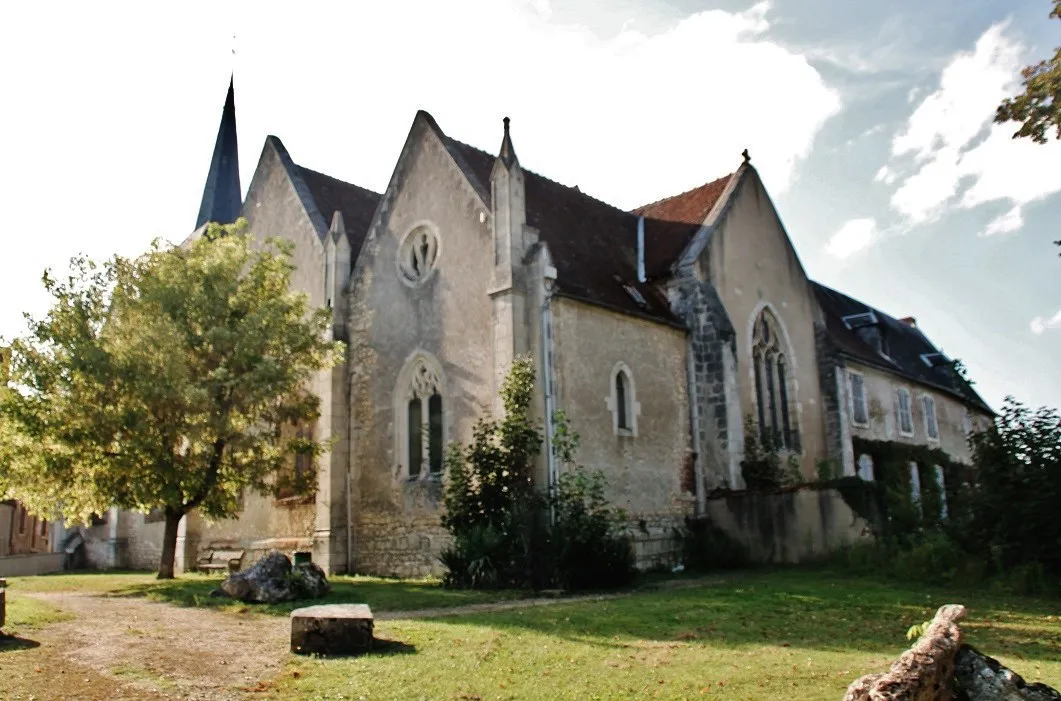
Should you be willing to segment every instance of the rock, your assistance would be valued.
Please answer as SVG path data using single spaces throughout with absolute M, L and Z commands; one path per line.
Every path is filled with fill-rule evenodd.
M 291 613 L 291 651 L 300 654 L 353 655 L 371 650 L 373 641 L 373 614 L 366 604 L 330 604 L 297 609 Z
M 293 571 L 298 591 L 299 598 L 319 598 L 325 596 L 331 589 L 323 569 L 315 563 L 308 562 L 295 565 Z
M 940 608 L 921 638 L 895 662 L 887 673 L 864 676 L 850 684 L 843 701 L 951 701 L 955 661 L 961 642 L 962 633 L 956 622 L 966 615 L 966 607 L 959 605 L 947 605 Z
M 992 658 L 981 653 L 971 646 L 962 645 L 956 657 L 955 677 L 961 691 L 969 701 L 1061 701 L 1061 693 L 1050 687 L 1040 683 L 1027 684 L 1022 677 Z
M 322 569 L 314 563 L 303 563 L 293 568 L 287 556 L 280 552 L 273 550 L 247 570 L 232 574 L 222 582 L 220 589 L 225 594 L 232 598 L 247 602 L 278 603 L 304 598 L 318 598 L 328 593 L 330 586 Z

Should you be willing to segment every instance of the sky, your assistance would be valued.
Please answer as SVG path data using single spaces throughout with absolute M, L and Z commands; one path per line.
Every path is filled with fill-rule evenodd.
M 379 192 L 385 188 L 417 108 L 429 111 L 448 135 L 491 152 L 501 145 L 502 117 L 511 116 L 513 140 L 524 167 L 627 209 L 692 188 L 734 170 L 748 147 L 809 276 L 899 317 L 910 316 L 947 355 L 963 359 L 984 398 L 996 409 L 1008 393 L 1031 405 L 1061 406 L 1061 259 L 1051 242 L 1061 236 L 1061 140 L 1042 145 L 1010 138 L 1017 125 L 992 125 L 994 107 L 1019 89 L 1019 68 L 1048 56 L 1061 42 L 1061 22 L 1049 20 L 1049 0 L 896 0 L 884 4 L 842 0 L 588 0 L 482 0 L 282 3 L 219 1 L 168 3 L 6 3 L 0 12 L 0 131 L 5 137 L 0 173 L 0 215 L 6 240 L 0 263 L 0 338 L 24 332 L 23 312 L 41 315 L 49 303 L 39 279 L 47 267 L 62 273 L 72 255 L 136 255 L 157 237 L 180 242 L 193 228 L 230 73 L 235 75 L 242 183 L 245 193 L 267 134 L 279 136 L 297 163 Z

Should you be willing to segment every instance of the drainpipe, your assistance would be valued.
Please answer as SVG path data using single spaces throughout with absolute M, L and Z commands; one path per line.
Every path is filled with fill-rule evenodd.
M 696 515 L 699 517 L 704 515 L 706 511 L 706 503 L 705 486 L 702 471 L 702 461 L 703 457 L 700 444 L 699 417 L 699 411 L 695 368 L 694 347 L 692 335 L 693 331 L 690 332 L 687 342 L 687 392 L 689 404 L 692 445 L 694 456 L 694 472 L 696 507 Z
M 638 216 L 637 239 L 637 273 L 639 283 L 646 283 L 644 252 L 645 254 L 644 233 L 644 216 Z
M 550 349 L 551 345 L 551 321 L 550 304 L 555 284 L 556 270 L 551 266 L 546 266 L 543 275 L 543 299 L 540 322 L 541 330 L 542 361 L 541 363 L 543 379 L 544 399 L 546 456 L 547 464 L 547 488 L 550 499 L 555 496 L 557 477 L 553 440 L 555 428 L 553 423 L 554 405 L 553 384 Z M 550 504 L 550 522 L 555 523 L 555 509 Z

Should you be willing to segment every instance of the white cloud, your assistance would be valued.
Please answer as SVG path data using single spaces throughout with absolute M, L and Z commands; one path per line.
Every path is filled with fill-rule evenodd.
M 246 190 L 266 134 L 278 134 L 296 162 L 378 191 L 385 187 L 417 108 L 428 109 L 451 136 L 493 151 L 501 142 L 501 117 L 510 115 L 517 152 L 526 167 L 626 208 L 682 191 L 733 170 L 746 146 L 774 195 L 785 190 L 825 121 L 840 110 L 840 98 L 803 56 L 770 38 L 771 6 L 762 2 L 742 12 L 702 11 L 649 32 L 649 8 L 628 7 L 631 22 L 611 37 L 557 19 L 560 10 L 547 0 L 464 0 L 454 3 L 413 0 L 398 3 L 322 2 L 304 7 L 263 0 L 220 3 L 190 0 L 172 7 L 140 2 L 126 23 L 102 22 L 89 4 L 72 4 L 57 15 L 44 3 L 15 3 L 0 24 L 0 64 L 27 66 L 0 79 L 0 102 L 33 107 L 0 111 L 0 129 L 6 135 L 0 211 L 7 231 L 39 232 L 42 217 L 71 223 L 48 231 L 48 246 L 24 233 L 11 238 L 0 266 L 0 297 L 20 301 L 0 307 L 0 336 L 20 330 L 22 308 L 41 312 L 40 273 L 48 265 L 64 266 L 69 256 L 83 249 L 95 258 L 143 250 L 155 235 L 181 241 L 194 222 L 230 71 L 234 64 L 242 182 Z M 166 26 L 166 32 L 129 32 L 132 26 Z M 237 26 L 239 51 L 231 56 L 232 33 Z
M 1034 317 L 1030 323 L 1030 328 L 1033 334 L 1037 335 L 1041 335 L 1048 329 L 1061 328 L 1061 309 L 1056 314 L 1049 319 L 1045 319 L 1042 317 Z
M 891 162 L 882 167 L 874 179 L 885 184 L 899 183 L 891 198 L 891 207 L 913 225 L 934 221 L 952 208 L 971 209 L 990 202 L 1008 202 L 1010 210 L 988 223 L 981 235 L 1013 232 L 1023 227 L 1023 206 L 1061 191 L 1061 142 L 1038 145 L 1026 139 L 1012 140 L 1015 125 L 994 125 L 993 119 L 998 103 L 1016 91 L 1024 48 L 1008 31 L 1008 21 L 991 26 L 979 39 L 972 51 L 956 54 L 941 73 L 939 89 L 925 97 L 910 116 L 905 128 L 893 138 Z
M 847 221 L 841 227 L 830 239 L 826 246 L 826 252 L 836 258 L 844 259 L 868 247 L 879 235 L 875 220 L 871 218 L 859 218 Z
M 891 170 L 888 165 L 882 165 L 874 177 L 874 181 L 883 183 L 887 185 L 894 183 L 898 175 L 895 171 Z
M 982 235 L 989 236 L 997 234 L 1008 233 L 1019 230 L 1023 226 L 1024 222 L 1020 206 L 1014 206 L 1013 208 L 989 222 Z

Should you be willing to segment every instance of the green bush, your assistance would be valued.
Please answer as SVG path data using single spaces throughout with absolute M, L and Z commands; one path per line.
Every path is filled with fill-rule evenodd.
M 570 429 L 562 412 L 555 417 L 554 456 L 568 467 L 560 477 L 554 494 L 546 497 L 534 488 L 532 478 L 533 460 L 540 454 L 543 434 L 529 415 L 535 376 L 530 361 L 522 357 L 514 363 L 501 391 L 506 415 L 500 420 L 480 420 L 474 429 L 472 442 L 467 446 L 452 444 L 446 454 L 447 478 L 444 496 L 446 511 L 441 521 L 453 536 L 453 545 L 441 555 L 447 571 L 443 582 L 448 586 L 475 588 L 562 587 L 568 589 L 602 588 L 626 585 L 634 576 L 632 545 L 622 532 L 625 514 L 609 505 L 604 496 L 607 482 L 600 471 L 591 473 L 572 465 L 579 438 Z

